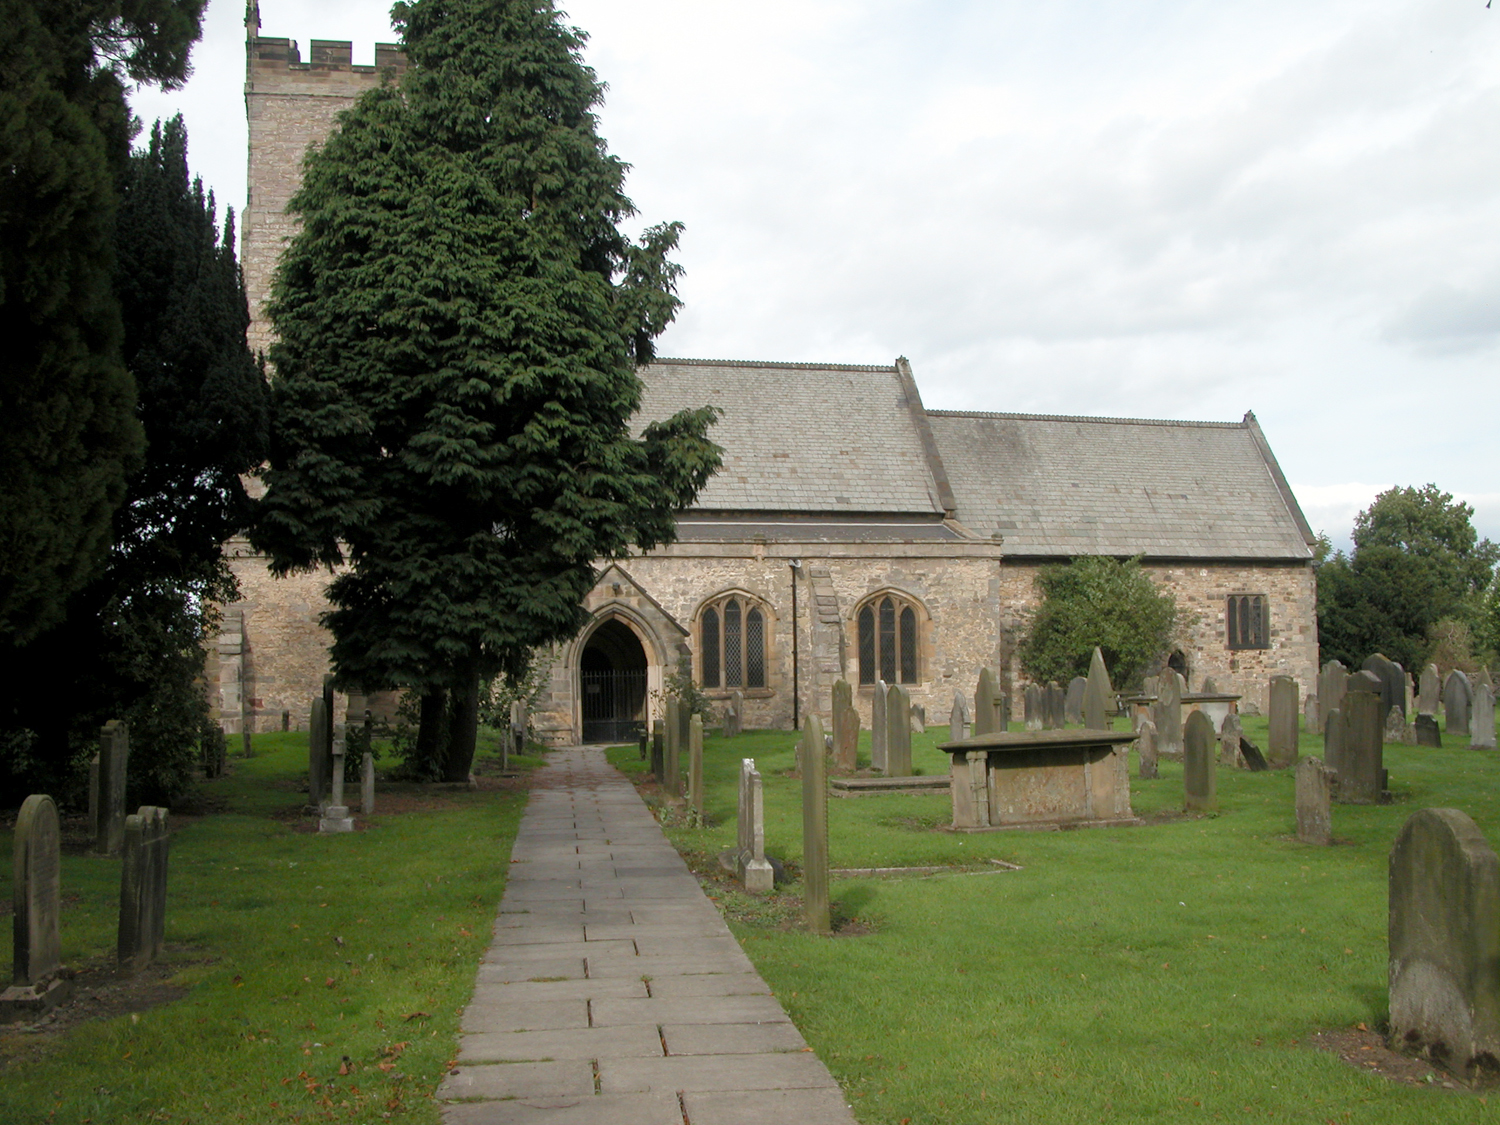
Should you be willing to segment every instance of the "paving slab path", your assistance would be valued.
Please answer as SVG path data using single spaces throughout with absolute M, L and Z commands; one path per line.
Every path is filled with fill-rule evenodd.
M 791 1121 L 803 1125 L 855 1125 L 840 1089 L 789 1020 L 631 784 L 607 762 L 601 748 L 556 749 L 539 771 L 518 833 L 492 944 L 479 969 L 475 992 L 463 1016 L 458 1063 L 439 1089 L 445 1125 L 758 1125 Z

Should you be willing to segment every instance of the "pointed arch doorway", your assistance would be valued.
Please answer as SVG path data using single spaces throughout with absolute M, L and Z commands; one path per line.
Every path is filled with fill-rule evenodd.
M 603 622 L 587 639 L 579 655 L 581 702 L 581 736 L 584 743 L 633 741 L 646 727 L 648 690 L 648 659 L 642 642 L 631 628 L 617 617 Z

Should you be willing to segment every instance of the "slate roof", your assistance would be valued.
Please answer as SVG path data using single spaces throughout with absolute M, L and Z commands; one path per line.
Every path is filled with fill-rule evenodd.
M 709 435 L 725 450 L 723 466 L 700 494 L 695 509 L 700 512 L 760 512 L 905 515 L 941 519 L 944 512 L 918 427 L 919 399 L 914 403 L 899 369 L 892 367 L 661 359 L 640 370 L 646 390 L 638 418 L 663 419 L 682 409 L 716 404 L 724 413 Z
M 958 522 L 982 535 L 1001 534 L 1005 557 L 1143 554 L 1153 558 L 1309 559 L 1311 533 L 1252 415 L 1239 424 L 943 411 L 933 410 L 926 414 L 956 500 Z

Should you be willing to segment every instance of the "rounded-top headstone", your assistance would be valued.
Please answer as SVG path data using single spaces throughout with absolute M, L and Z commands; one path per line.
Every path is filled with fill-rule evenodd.
M 14 983 L 19 986 L 34 986 L 54 974 L 60 965 L 60 827 L 56 804 L 48 794 L 33 794 L 25 800 L 18 815 L 14 832 L 13 928 L 15 937 L 13 971 Z

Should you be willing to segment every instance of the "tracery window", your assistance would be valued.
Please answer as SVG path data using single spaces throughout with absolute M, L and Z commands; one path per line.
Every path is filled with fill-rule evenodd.
M 1264 595 L 1241 594 L 1228 596 L 1226 616 L 1228 647 L 1232 649 L 1265 649 L 1270 647 L 1269 611 L 1268 600 Z
M 879 680 L 889 683 L 912 684 L 918 682 L 920 637 L 917 612 L 913 605 L 897 595 L 883 593 L 865 603 L 856 613 L 859 683 L 872 684 Z
M 765 653 L 766 613 L 760 604 L 743 594 L 729 594 L 708 603 L 700 612 L 699 627 L 701 686 L 707 688 L 763 688 L 766 684 L 766 662 Z

